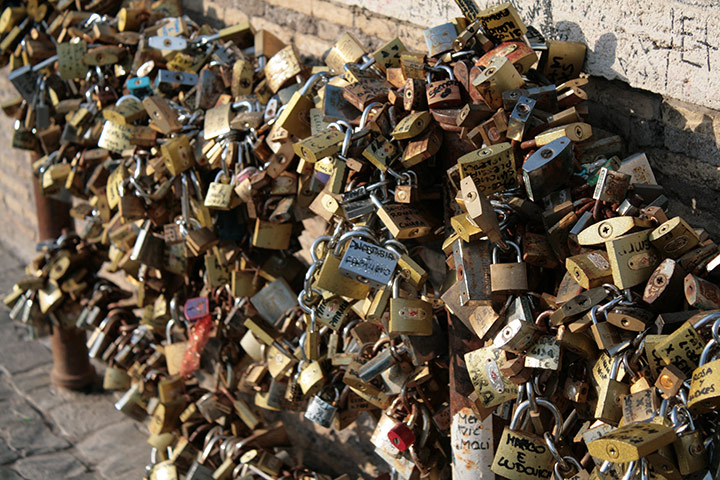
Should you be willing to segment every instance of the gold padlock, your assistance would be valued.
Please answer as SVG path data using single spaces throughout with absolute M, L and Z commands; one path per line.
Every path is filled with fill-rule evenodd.
M 522 260 L 522 254 L 519 246 L 512 241 L 505 242 L 517 252 L 517 263 L 499 263 L 499 259 L 500 247 L 496 245 L 492 251 L 492 264 L 490 265 L 491 285 L 491 289 L 493 293 L 500 293 L 507 294 L 528 291 L 527 266 Z
M 400 283 L 403 277 L 399 276 L 393 281 L 392 296 L 389 301 L 390 318 L 388 332 L 395 335 L 429 336 L 433 334 L 433 305 L 419 298 L 400 298 Z
M 550 478 L 554 461 L 553 455 L 545 439 L 538 435 L 524 432 L 519 429 L 520 420 L 530 407 L 530 400 L 526 400 L 518 405 L 509 426 L 505 427 L 495 453 L 491 469 L 494 473 L 510 480 L 527 480 L 541 478 Z M 536 399 L 537 406 L 546 408 L 552 413 L 558 433 L 562 424 L 562 416 L 554 404 L 542 398 Z M 558 440 L 559 434 L 555 434 L 554 441 Z

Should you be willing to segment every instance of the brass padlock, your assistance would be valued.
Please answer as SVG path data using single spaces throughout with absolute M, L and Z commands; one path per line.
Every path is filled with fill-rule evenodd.
M 687 405 L 690 412 L 696 414 L 706 413 L 717 409 L 720 404 L 720 359 L 715 361 L 711 355 L 713 350 L 717 349 L 717 343 L 713 338 L 705 347 L 699 360 L 698 366 L 692 373 L 688 395 Z
M 639 460 L 660 449 L 673 443 L 678 437 L 672 427 L 656 423 L 647 423 L 637 422 L 625 425 L 591 442 L 587 445 L 590 455 L 601 460 L 616 463 L 626 463 Z
M 503 107 L 503 100 L 502 95 L 505 91 L 521 88 L 524 84 L 523 79 L 511 62 L 505 57 L 495 57 L 489 64 L 487 68 L 478 75 L 472 82 L 473 87 L 479 92 L 487 104 L 492 108 L 496 109 Z
M 492 252 L 492 263 L 490 266 L 491 289 L 493 293 L 499 293 L 508 294 L 528 291 L 527 266 L 522 260 L 522 254 L 519 246 L 512 241 L 505 242 L 517 252 L 517 263 L 499 263 L 500 246 L 494 246 Z
M 645 282 L 650 276 L 661 260 L 656 250 L 649 241 L 650 230 L 642 230 L 635 233 L 627 234 L 605 242 L 613 276 L 613 282 L 619 289 L 626 289 Z
M 650 233 L 649 238 L 650 243 L 665 257 L 676 259 L 684 254 L 698 245 L 699 239 L 695 231 L 679 216 L 671 219 L 665 222 Z
M 518 394 L 518 386 L 510 381 L 508 377 L 502 374 L 500 369 L 504 367 L 507 360 L 506 353 L 494 346 L 488 346 L 466 353 L 464 357 L 466 368 L 481 407 L 486 408 L 493 408 L 505 402 L 516 398 Z
M 672 410 L 673 425 L 679 438 L 673 443 L 673 445 L 677 460 L 677 466 L 681 475 L 687 476 L 706 469 L 708 465 L 708 455 L 700 432 L 696 430 L 692 415 L 685 406 L 677 405 Z M 685 420 L 681 422 L 678 413 L 682 413 Z M 682 424 L 686 421 L 686 425 Z
M 400 284 L 402 280 L 402 276 L 397 276 L 393 282 L 392 293 L 392 297 L 389 301 L 390 318 L 389 320 L 388 333 L 396 335 L 429 336 L 433 334 L 433 305 L 419 298 L 400 298 Z
M 497 447 L 491 469 L 494 473 L 510 480 L 526 480 L 542 478 L 551 478 L 554 459 L 546 439 L 538 435 L 519 430 L 520 421 L 525 413 L 531 406 L 529 399 L 518 405 L 512 418 L 510 425 L 504 429 L 499 443 Z M 559 432 L 562 424 L 562 415 L 554 404 L 542 398 L 535 399 L 537 406 L 546 408 L 551 412 L 555 421 L 556 432 Z M 560 433 L 556 433 L 553 439 L 557 441 Z
M 561 137 L 545 145 L 530 156 L 523 165 L 522 172 L 526 190 L 530 199 L 534 201 L 539 201 L 547 195 L 567 184 L 572 173 L 574 156 L 570 139 L 566 137 Z
M 479 190 L 486 195 L 512 188 L 517 185 L 516 175 L 515 158 L 512 147 L 509 143 L 502 143 L 477 150 L 464 155 L 458 159 L 458 163 L 461 178 L 472 177 Z

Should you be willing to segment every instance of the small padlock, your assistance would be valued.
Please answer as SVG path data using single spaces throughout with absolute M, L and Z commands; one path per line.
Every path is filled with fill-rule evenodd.
M 517 263 L 499 263 L 500 246 L 494 246 L 492 252 L 492 263 L 490 266 L 491 289 L 493 293 L 509 294 L 514 293 L 523 292 L 528 290 L 527 265 L 522 260 L 522 253 L 520 248 L 515 242 L 507 241 L 506 243 L 516 251 L 517 255 Z
M 313 396 L 309 403 L 304 415 L 304 418 L 326 428 L 330 428 L 334 417 L 337 411 L 337 402 L 340 397 L 340 393 L 337 387 L 329 385 L 322 389 L 319 393 Z M 333 399 L 329 399 L 327 392 L 334 393 Z M 322 395 L 327 395 L 324 399 Z
M 450 108 L 458 106 L 462 103 L 460 84 L 455 78 L 452 70 L 449 66 L 440 65 L 440 66 L 428 68 L 426 89 L 427 103 L 430 109 L 437 108 L 435 109 Z M 432 73 L 446 72 L 449 78 L 442 80 L 432 81 Z

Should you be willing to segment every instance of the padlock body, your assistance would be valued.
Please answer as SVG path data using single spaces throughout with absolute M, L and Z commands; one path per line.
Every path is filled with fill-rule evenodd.
M 402 421 L 390 429 L 388 433 L 388 438 L 393 445 L 400 451 L 406 451 L 409 447 L 415 443 L 416 439 L 415 435 L 410 427 Z
M 539 436 L 511 430 L 507 426 L 503 432 L 501 439 L 496 451 L 491 469 L 496 474 L 511 480 L 549 479 L 552 475 L 552 469 L 554 461 L 552 455 L 543 438 Z
M 490 266 L 491 289 L 493 293 L 510 294 L 508 293 L 528 291 L 527 268 L 527 264 L 522 263 L 514 263 L 492 264 Z
M 402 334 L 422 336 L 431 336 L 433 331 L 432 325 L 433 313 L 431 304 L 420 299 L 390 298 L 390 309 L 389 332 L 392 334 Z
M 446 79 L 429 83 L 426 88 L 426 92 L 428 107 L 432 109 L 449 108 L 461 105 L 462 101 L 460 83 L 453 79 Z
M 694 414 L 707 413 L 711 411 L 716 410 L 720 407 L 720 360 L 715 360 L 695 369 L 692 375 L 689 390 L 687 404 L 690 412 Z

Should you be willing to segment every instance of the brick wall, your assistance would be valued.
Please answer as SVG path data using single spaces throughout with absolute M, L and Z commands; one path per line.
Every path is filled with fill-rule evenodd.
M 37 227 L 31 182 L 32 178 L 29 156 L 24 152 L 11 149 L 12 141 L 13 121 L 0 112 L 0 242 L 24 260 L 29 259 L 34 253 L 37 240 Z M 8 71 L 7 67 L 0 70 L 0 101 L 14 98 L 19 94 L 7 79 Z

